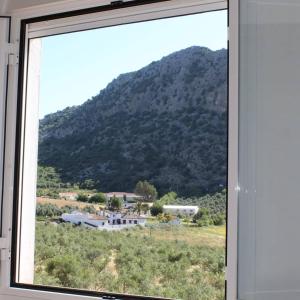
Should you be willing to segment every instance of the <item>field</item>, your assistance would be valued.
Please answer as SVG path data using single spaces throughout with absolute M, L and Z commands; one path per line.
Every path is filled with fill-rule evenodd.
M 37 203 L 40 204 L 52 204 L 57 206 L 60 208 L 67 206 L 76 206 L 81 209 L 87 206 L 92 206 L 96 209 L 98 210 L 101 206 L 100 205 L 83 202 L 78 201 L 74 200 L 56 199 L 47 198 L 41 197 L 37 197 Z
M 144 228 L 139 227 L 118 232 L 110 232 L 91 230 L 78 227 L 74 227 L 69 224 L 51 224 L 37 221 L 36 230 L 35 283 L 38 284 L 78 288 L 94 290 L 166 297 L 174 299 L 195 300 L 219 300 L 224 299 L 224 272 L 225 240 L 225 226 L 211 226 L 207 227 L 158 225 Z

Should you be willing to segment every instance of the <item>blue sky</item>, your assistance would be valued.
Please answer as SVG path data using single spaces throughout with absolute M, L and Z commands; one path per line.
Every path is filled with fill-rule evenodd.
M 92 30 L 48 37 L 42 39 L 42 54 L 41 77 L 39 114 L 41 119 L 44 115 L 63 109 L 68 106 L 79 105 L 98 93 L 110 82 L 120 74 L 137 70 L 173 52 L 192 46 L 204 46 L 214 50 L 227 47 L 227 11 L 218 11 L 207 13 L 145 22 Z

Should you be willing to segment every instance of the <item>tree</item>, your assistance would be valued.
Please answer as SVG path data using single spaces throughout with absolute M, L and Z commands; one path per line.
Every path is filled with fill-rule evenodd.
M 90 179 L 86 179 L 80 184 L 80 188 L 85 189 L 91 190 L 95 188 L 95 184 L 94 180 Z
M 51 167 L 41 166 L 39 164 L 37 172 L 37 187 L 40 188 L 59 188 L 62 183 L 59 175 L 56 171 L 55 168 Z
M 158 215 L 163 213 L 163 207 L 160 205 L 155 203 L 150 209 L 151 215 L 154 216 L 158 216 Z
M 122 201 L 121 199 L 116 197 L 117 196 L 114 196 L 110 199 L 109 204 L 110 209 L 115 210 L 120 210 L 122 206 Z
M 225 221 L 226 218 L 224 214 L 219 214 L 221 213 L 217 214 L 213 216 L 212 217 L 213 224 L 216 226 L 219 226 L 224 225 Z
M 88 196 L 82 193 L 80 193 L 79 195 L 78 193 L 76 200 L 82 202 L 88 202 L 89 199 Z
M 143 205 L 141 201 L 138 201 L 136 204 L 134 211 L 138 212 L 139 216 L 141 213 L 142 209 L 142 205 Z
M 174 203 L 177 197 L 177 194 L 174 192 L 172 191 L 166 194 L 157 201 L 162 205 L 166 205 Z
M 143 214 L 147 214 L 147 213 L 149 210 L 149 205 L 147 203 L 143 203 L 141 209 L 142 207 L 142 211 L 145 213 Z
M 106 202 L 106 198 L 104 194 L 102 193 L 97 193 L 95 194 L 90 197 L 88 202 L 93 203 L 104 203 Z
M 147 181 L 139 181 L 136 185 L 134 192 L 138 195 L 142 196 L 144 200 L 145 201 L 149 202 L 154 201 L 157 197 L 157 191 L 154 185 L 151 184 Z
M 212 222 L 211 215 L 209 210 L 205 208 L 201 208 L 193 218 L 193 222 L 196 223 L 197 223 L 197 225 L 201 227 L 205 226 L 209 226 Z

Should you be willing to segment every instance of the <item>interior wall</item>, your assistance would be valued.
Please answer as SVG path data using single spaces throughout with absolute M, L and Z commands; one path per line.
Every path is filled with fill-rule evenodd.
M 296 0 L 240 0 L 240 135 L 239 180 L 240 184 L 239 209 L 239 299 L 248 300 L 293 300 L 300 299 L 300 243 L 299 226 L 300 198 L 299 194 L 300 180 L 299 172 L 300 168 L 300 137 L 300 62 L 299 58 L 300 48 L 300 2 Z

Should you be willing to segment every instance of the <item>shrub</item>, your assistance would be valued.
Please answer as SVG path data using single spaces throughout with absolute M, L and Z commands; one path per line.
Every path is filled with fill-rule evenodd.
M 193 218 L 193 222 L 195 223 L 199 222 L 197 221 L 200 220 L 207 216 L 209 216 L 209 210 L 205 208 L 200 208 L 198 212 L 197 211 L 197 215 L 196 213 Z
M 79 195 L 78 193 L 76 200 L 82 202 L 88 202 L 89 198 L 88 200 L 88 196 L 82 193 L 80 193 Z
M 104 194 L 102 193 L 97 193 L 93 195 L 88 199 L 88 202 L 93 203 L 104 203 L 106 202 L 106 198 Z
M 85 206 L 82 210 L 85 212 L 92 214 L 95 214 L 96 212 L 96 208 L 95 210 L 94 206 Z
M 155 204 L 150 208 L 151 215 L 154 216 L 158 216 L 158 215 L 163 213 L 163 207 L 161 205 Z
M 60 216 L 61 215 L 61 211 L 58 206 L 51 204 L 37 204 L 36 209 L 36 214 L 37 216 L 48 217 Z
M 213 216 L 212 215 L 212 220 L 214 225 L 219 226 L 224 225 L 225 223 L 225 215 L 221 214 L 217 214 Z
M 204 216 L 196 222 L 199 227 L 204 227 L 208 226 L 212 224 L 212 222 L 211 218 L 207 215 Z

